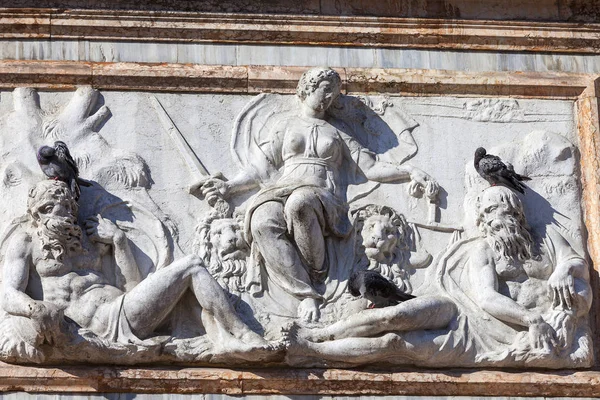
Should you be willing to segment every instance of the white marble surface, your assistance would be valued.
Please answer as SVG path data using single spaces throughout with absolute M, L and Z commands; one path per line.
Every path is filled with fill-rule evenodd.
M 419 123 L 413 134 L 420 150 L 410 163 L 421 167 L 436 178 L 449 195 L 442 203 L 442 218 L 445 223 L 460 225 L 463 219 L 462 202 L 465 194 L 464 181 L 465 165 L 470 163 L 475 149 L 480 146 L 489 148 L 518 141 L 533 130 L 545 130 L 559 134 L 576 145 L 571 101 L 518 100 L 519 106 L 528 119 L 506 123 L 489 123 L 468 119 L 463 110 L 469 98 L 409 98 L 391 97 L 393 102 Z M 190 212 L 200 215 L 205 204 L 184 191 L 192 178 L 188 169 L 162 126 L 145 93 L 103 92 L 100 100 L 111 109 L 112 117 L 106 121 L 101 131 L 110 144 L 117 148 L 138 152 L 148 163 L 155 184 L 151 190 L 168 215 L 172 215 L 182 230 L 183 248 L 187 246 L 193 227 L 179 219 L 188 217 Z M 229 149 L 232 121 L 253 96 L 188 94 L 156 94 L 176 125 L 190 143 L 210 173 L 221 171 L 228 177 L 234 176 L 238 168 L 232 157 Z M 416 219 L 423 218 L 428 210 L 419 207 L 420 203 L 408 196 L 403 188 L 392 184 L 385 184 L 367 200 L 390 205 L 402 212 L 409 213 Z M 70 98 L 71 92 L 59 93 L 41 93 L 42 109 L 57 109 Z M 0 114 L 4 114 L 12 108 L 11 92 L 0 92 Z M 580 221 L 579 208 L 558 205 L 559 211 L 568 215 L 574 221 Z M 372 97 L 375 103 L 381 102 L 381 97 Z
M 0 165 L 0 196 L 12 199 L 1 207 L 0 251 L 6 260 L 2 289 L 7 293 L 0 322 L 0 351 L 7 362 L 77 360 L 68 335 L 60 334 L 61 312 L 85 329 L 75 333 L 106 343 L 108 354 L 82 344 L 81 353 L 98 363 L 183 362 L 249 365 L 260 360 L 305 367 L 354 366 L 379 362 L 430 367 L 519 366 L 550 368 L 587 367 L 591 361 L 587 316 L 590 300 L 580 207 L 577 144 L 573 101 L 488 98 L 348 96 L 340 94 L 341 78 L 334 69 L 312 68 L 302 75 L 295 95 L 263 94 L 257 96 L 99 91 L 83 86 L 72 92 L 38 92 L 30 87 L 0 92 L 0 127 L 3 155 Z M 96 183 L 82 188 L 78 212 L 66 183 L 43 179 L 40 145 L 59 146 L 54 140 L 66 141 L 83 177 Z M 492 187 L 473 170 L 473 154 L 481 146 L 532 179 L 520 197 L 504 187 Z M 417 299 L 383 301 L 380 308 L 365 310 L 376 298 L 353 294 L 351 274 L 366 270 L 384 275 Z M 165 336 L 169 343 L 156 353 L 156 334 L 168 317 L 171 322 Z M 31 327 L 34 342 L 13 332 L 40 321 L 42 328 Z M 57 343 L 48 354 L 43 331 Z M 21 280 L 35 270 L 40 282 Z M 129 350 L 111 358 L 125 344 Z M 95 306 L 102 298 L 110 308 Z
M 591 73 L 600 73 L 600 55 L 554 54 L 544 54 L 509 52 L 420 50 L 410 49 L 386 49 L 339 47 L 202 44 L 68 41 L 4 40 L 0 42 L 0 59 L 29 60 L 55 60 L 113 62 L 148 62 L 189 63 L 215 65 L 256 65 L 301 66 L 328 65 L 332 67 L 397 68 L 436 69 L 474 71 L 549 71 Z

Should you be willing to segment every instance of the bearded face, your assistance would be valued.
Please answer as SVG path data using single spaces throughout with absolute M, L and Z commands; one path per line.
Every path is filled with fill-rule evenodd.
M 532 257 L 532 249 L 533 241 L 525 218 L 520 200 L 508 188 L 492 187 L 481 196 L 478 203 L 479 214 L 477 223 L 480 230 L 499 260 L 505 260 L 510 266 L 516 262 L 524 262 Z
M 64 254 L 76 254 L 82 251 L 81 239 L 82 235 L 82 230 L 76 223 L 74 219 L 57 216 L 48 216 L 41 219 L 40 224 L 36 233 L 42 243 L 42 249 L 46 256 L 52 255 L 53 258 L 62 262 Z
M 44 257 L 62 261 L 65 254 L 76 254 L 82 251 L 82 231 L 77 222 L 77 204 L 64 182 L 50 181 L 43 181 L 30 191 L 28 206 L 28 210 L 35 232 L 41 243 Z

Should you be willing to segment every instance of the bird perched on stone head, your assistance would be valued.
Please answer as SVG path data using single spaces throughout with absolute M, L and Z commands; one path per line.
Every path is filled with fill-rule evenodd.
M 91 185 L 78 177 L 79 171 L 75 162 L 72 157 L 66 144 L 61 141 L 56 141 L 53 147 L 49 146 L 43 146 L 38 149 L 37 158 L 40 167 L 45 175 L 50 179 L 59 180 L 67 183 L 75 199 L 78 200 L 80 196 L 80 184 L 87 186 Z
M 370 270 L 355 271 L 350 277 L 348 282 L 348 286 L 350 294 L 356 297 L 361 296 L 368 300 L 372 303 L 369 308 L 378 308 L 396 305 L 404 301 L 415 298 L 415 296 L 405 293 L 399 289 L 396 285 L 384 277 L 378 272 Z
M 498 157 L 487 153 L 486 149 L 480 147 L 475 151 L 474 162 L 474 167 L 479 174 L 493 186 L 500 184 L 524 194 L 524 191 L 527 186 L 521 182 L 532 180 L 528 177 L 515 173 L 513 166 L 509 163 L 505 163 Z

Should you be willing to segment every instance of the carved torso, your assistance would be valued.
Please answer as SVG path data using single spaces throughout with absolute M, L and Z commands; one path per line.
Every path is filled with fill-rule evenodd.
M 338 170 L 341 166 L 343 141 L 339 136 L 337 129 L 324 120 L 305 117 L 297 117 L 286 124 L 282 147 L 282 158 L 284 162 L 283 174 L 280 180 L 308 183 L 333 190 L 337 183 Z
M 43 257 L 38 250 L 41 246 L 33 245 L 32 267 L 30 275 L 30 281 L 28 285 L 28 291 L 33 298 L 53 303 L 64 310 L 65 315 L 84 327 L 90 324 L 99 306 L 120 296 L 123 292 L 115 287 L 110 285 L 102 275 L 95 271 L 99 265 L 90 265 L 89 262 L 99 262 L 99 258 L 91 256 L 89 252 L 97 254 L 92 248 L 85 254 L 71 257 L 65 256 L 63 261 Z
M 549 295 L 547 281 L 554 269 L 547 254 L 542 251 L 542 255 L 538 256 L 539 259 L 531 259 L 518 266 L 513 274 L 499 273 L 499 288 L 501 293 L 511 298 L 523 306 L 528 309 L 546 308 L 551 302 Z M 497 264 L 496 271 L 500 270 Z

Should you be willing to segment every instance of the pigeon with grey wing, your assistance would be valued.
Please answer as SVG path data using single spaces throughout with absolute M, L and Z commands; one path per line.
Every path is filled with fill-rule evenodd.
M 527 186 L 521 182 L 531 180 L 529 177 L 521 175 L 515 172 L 513 166 L 510 164 L 506 164 L 498 157 L 494 155 L 488 154 L 484 148 L 481 147 L 476 150 L 474 160 L 474 167 L 479 174 L 493 186 L 500 184 L 506 186 L 523 194 Z
M 67 183 L 75 199 L 78 200 L 80 196 L 80 185 L 87 186 L 91 184 L 78 177 L 79 173 L 77 166 L 70 153 L 66 144 L 61 141 L 56 141 L 53 147 L 49 146 L 43 146 L 38 149 L 37 158 L 40 167 L 46 176 L 50 179 L 59 180 Z
M 415 298 L 415 296 L 405 293 L 399 289 L 396 285 L 384 277 L 379 272 L 368 270 L 354 272 L 349 278 L 348 285 L 350 294 L 356 297 L 362 296 L 373 304 L 368 308 L 378 308 L 397 305 L 402 302 Z

